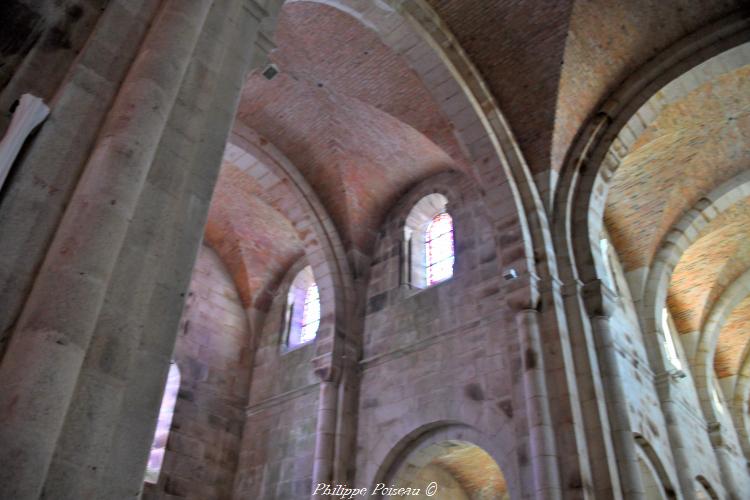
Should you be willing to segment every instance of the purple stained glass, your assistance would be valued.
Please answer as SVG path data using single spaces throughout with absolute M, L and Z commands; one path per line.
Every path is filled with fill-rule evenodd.
M 454 255 L 453 226 L 452 219 L 448 213 L 440 213 L 434 217 L 427 229 L 426 238 L 426 257 L 427 279 L 428 285 L 432 285 L 448 279 L 453 275 Z
M 319 291 L 317 285 L 313 283 L 308 289 L 305 298 L 303 313 L 302 324 L 300 336 L 300 342 L 302 343 L 314 340 L 320 323 L 320 306 Z
M 157 426 L 146 470 L 144 481 L 151 483 L 157 483 L 164 458 L 168 436 L 171 425 L 180 384 L 180 375 L 176 363 L 171 364 L 157 422 Z

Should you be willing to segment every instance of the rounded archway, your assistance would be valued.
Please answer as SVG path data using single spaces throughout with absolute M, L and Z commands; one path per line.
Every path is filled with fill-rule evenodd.
M 506 500 L 510 499 L 505 478 L 497 463 L 484 449 L 470 442 L 457 440 L 447 440 L 416 449 L 407 455 L 400 465 L 393 473 L 389 482 L 376 484 L 373 490 L 376 498 L 387 498 L 393 500 L 409 498 L 428 498 L 440 500 Z

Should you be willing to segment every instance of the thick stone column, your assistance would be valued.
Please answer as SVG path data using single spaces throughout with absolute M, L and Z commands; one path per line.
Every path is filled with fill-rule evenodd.
M 142 189 L 210 6 L 211 0 L 165 0 L 117 97 L 26 302 L 0 368 L 0 413 L 2 420 L 0 433 L 0 498 L 39 499 L 54 449 L 76 386 L 80 369 L 99 315 L 107 288 Z
M 123 499 L 140 493 L 146 464 L 186 291 L 203 231 L 213 188 L 218 175 L 225 145 L 254 50 L 253 41 L 264 12 L 249 0 L 215 0 L 207 18 L 148 176 L 116 265 L 66 422 L 45 489 L 65 492 L 68 498 Z M 89 429 L 85 436 L 79 431 L 83 424 Z
M 221 164 L 225 145 L 232 125 L 242 87 L 254 53 L 253 41 L 264 12 L 251 0 L 216 1 L 226 8 L 214 7 L 209 18 L 207 31 L 223 38 L 226 48 L 217 73 L 212 97 L 205 109 L 201 107 L 204 123 L 200 134 L 192 138 L 198 146 L 192 156 L 184 160 L 187 167 L 187 179 L 173 210 L 163 213 L 161 221 L 155 226 L 172 228 L 166 252 L 158 254 L 150 270 L 153 275 L 153 298 L 148 309 L 141 317 L 141 323 L 148 328 L 133 330 L 140 338 L 127 373 L 128 382 L 119 414 L 115 420 L 115 432 L 112 447 L 118 453 L 111 455 L 98 482 L 98 498 L 118 500 L 125 494 L 141 486 L 171 355 L 174 348 L 183 302 L 202 237 L 211 197 Z M 153 177 L 153 190 L 170 183 L 170 174 L 183 160 L 179 157 L 167 158 Z M 144 204 L 143 221 L 161 213 L 159 197 L 155 197 L 150 204 Z M 132 266 L 139 258 L 135 251 L 127 260 Z M 127 275 L 123 273 L 120 287 L 127 288 Z M 205 40 L 206 44 L 219 43 L 209 35 Z M 175 115 L 175 124 L 184 119 L 184 115 Z M 189 94 L 179 102 L 191 102 Z M 207 63 L 210 58 L 206 52 L 202 60 Z M 161 195 L 165 202 L 170 197 Z
M 32 286 L 35 275 L 42 263 L 64 212 L 96 141 L 97 137 L 125 77 L 136 56 L 159 5 L 160 0 L 109 0 L 106 11 L 102 13 L 92 34 L 49 103 L 51 110 L 50 115 L 16 164 L 12 178 L 3 188 L 0 198 L 0 312 L 0 359 L 6 342 Z M 0 102 L 18 99 L 7 87 L 0 97 Z

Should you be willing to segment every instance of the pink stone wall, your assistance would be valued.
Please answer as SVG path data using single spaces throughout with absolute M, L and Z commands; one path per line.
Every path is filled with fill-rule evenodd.
M 292 280 L 305 263 L 300 260 L 291 270 L 278 288 L 270 309 L 266 315 L 255 353 L 250 392 L 239 464 L 235 484 L 235 499 L 286 499 L 309 498 L 311 487 L 318 400 L 318 379 L 313 373 L 311 362 L 315 348 L 314 342 L 287 350 L 283 336 L 286 299 Z
M 143 499 L 147 500 L 180 498 L 202 500 L 209 499 L 231 499 L 233 478 L 237 466 L 250 374 L 249 332 L 246 317 L 234 284 L 225 268 L 214 251 L 203 245 L 193 271 L 189 294 L 175 348 L 174 358 L 180 370 L 181 383 L 163 466 L 157 485 L 145 485 Z
M 364 354 L 358 428 L 357 487 L 369 486 L 393 446 L 408 444 L 407 436 L 436 424 L 459 422 L 478 429 L 483 438 L 479 445 L 491 454 L 501 467 L 512 492 L 518 489 L 522 475 L 528 473 L 529 460 L 525 443 L 525 410 L 520 385 L 521 363 L 516 332 L 500 291 L 501 279 L 496 258 L 496 243 L 485 217 L 483 205 L 470 180 L 457 173 L 446 173 L 428 179 L 400 201 L 382 226 L 372 263 L 364 332 Z M 404 222 L 410 210 L 422 197 L 437 190 L 449 198 L 448 211 L 454 220 L 456 258 L 453 278 L 423 290 L 413 290 L 399 284 Z

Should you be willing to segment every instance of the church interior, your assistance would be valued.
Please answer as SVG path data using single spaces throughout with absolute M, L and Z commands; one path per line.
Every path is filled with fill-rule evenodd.
M 273 500 L 366 498 L 464 500 L 745 500 L 750 498 L 750 2 L 739 0 L 3 0 L 0 4 L 0 414 L 0 500 Z

